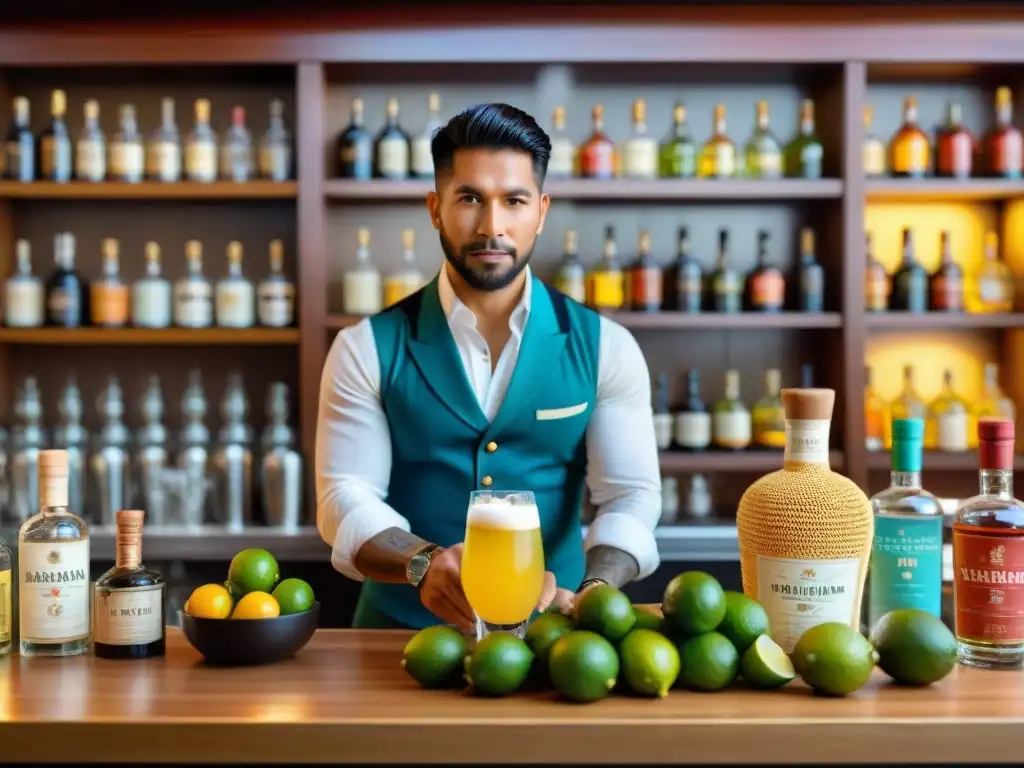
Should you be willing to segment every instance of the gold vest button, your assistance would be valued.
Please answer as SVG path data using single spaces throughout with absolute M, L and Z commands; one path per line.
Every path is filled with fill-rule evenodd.
M 490 453 L 494 453 L 498 448 L 498 443 L 491 441 L 486 446 L 486 451 Z
M 491 476 L 484 476 L 481 480 L 481 484 L 485 486 L 491 486 L 493 482 Z

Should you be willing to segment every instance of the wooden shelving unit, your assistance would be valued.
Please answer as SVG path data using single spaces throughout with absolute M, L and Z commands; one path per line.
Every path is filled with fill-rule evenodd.
M 906 313 L 887 312 L 883 313 L 867 313 L 864 318 L 865 325 L 871 330 L 901 331 L 927 329 L 942 330 L 971 330 L 1024 328 L 1024 313 L 991 314 L 949 313 L 930 312 L 926 313 Z
M 866 195 L 869 202 L 938 202 L 957 201 L 961 202 L 980 201 L 1004 201 L 1024 196 L 1024 181 L 979 178 L 957 179 L 926 178 L 928 179 L 870 179 L 865 182 Z
M 293 199 L 297 196 L 298 186 L 294 181 L 278 182 L 254 180 L 244 183 L 221 182 L 205 183 L 186 182 L 168 183 L 143 182 L 135 184 L 112 182 L 95 183 L 77 182 L 59 183 L 40 181 L 30 183 L 0 182 L 0 199 L 31 200 L 223 200 L 260 200 Z
M 976 471 L 978 466 L 978 458 L 977 451 L 968 451 L 961 453 L 949 453 L 937 451 L 926 451 L 923 456 L 923 468 L 928 472 L 957 471 Z M 868 468 L 873 471 L 891 471 L 891 456 L 889 452 L 868 452 Z M 1024 455 L 1019 454 L 1014 457 L 1014 469 L 1024 469 Z
M 264 346 L 297 345 L 301 339 L 298 329 L 290 328 L 281 329 L 269 328 L 236 329 L 222 328 L 194 329 L 181 328 L 155 329 L 130 328 L 111 329 L 85 327 L 74 329 L 51 328 L 29 329 L 0 328 L 0 344 L 24 345 L 69 346 L 85 345 L 94 346 L 194 346 L 198 345 L 221 346 Z
M 693 473 L 765 473 L 783 468 L 784 458 L 782 451 L 768 451 L 747 450 L 735 452 L 713 451 L 690 453 L 679 451 L 663 451 L 660 456 L 660 465 L 663 473 L 670 474 Z M 833 470 L 842 471 L 846 460 L 842 451 L 832 450 L 830 454 L 830 464 Z

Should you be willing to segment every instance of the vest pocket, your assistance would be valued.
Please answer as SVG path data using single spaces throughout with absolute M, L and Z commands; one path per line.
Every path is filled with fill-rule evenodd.
M 549 421 L 569 418 L 581 414 L 585 412 L 589 404 L 588 401 L 580 404 L 568 407 L 549 409 L 540 409 L 536 410 L 536 420 L 541 421 Z

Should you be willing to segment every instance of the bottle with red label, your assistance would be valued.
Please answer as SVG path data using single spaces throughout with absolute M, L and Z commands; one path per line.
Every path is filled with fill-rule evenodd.
M 761 229 L 758 233 L 758 246 L 757 267 L 747 276 L 746 289 L 746 307 L 748 311 L 779 313 L 783 309 L 785 300 L 785 279 L 780 269 L 770 261 L 768 246 L 770 232 Z
M 579 153 L 580 175 L 584 178 L 609 180 L 615 177 L 615 147 L 613 142 L 604 132 L 604 105 L 598 104 L 592 110 L 593 133 L 580 148 Z
M 978 423 L 980 494 L 964 501 L 956 512 L 952 535 L 954 568 L 955 628 L 959 662 L 964 665 L 992 669 L 1021 669 L 1024 665 L 1024 504 L 1013 496 L 1014 435 L 1014 421 L 1005 419 L 980 419 Z
M 929 278 L 930 307 L 931 311 L 948 312 L 964 312 L 964 278 L 963 269 L 953 260 L 949 230 L 943 230 L 940 234 L 940 264 L 936 271 Z
M 969 178 L 972 173 L 975 139 L 962 123 L 962 106 L 955 102 L 950 102 L 947 107 L 946 123 L 937 130 L 936 155 L 936 176 L 951 178 Z
M 1024 165 L 1024 137 L 1019 129 L 1013 125 L 1013 107 L 1010 89 L 1006 87 L 999 87 L 995 96 L 995 124 L 987 136 L 985 143 L 986 171 L 991 176 L 1016 179 L 1021 178 Z
M 651 254 L 651 239 L 648 231 L 640 231 L 637 258 L 631 263 L 625 276 L 626 290 L 626 299 L 629 309 L 634 311 L 655 312 L 661 310 L 663 298 L 663 278 L 661 269 Z

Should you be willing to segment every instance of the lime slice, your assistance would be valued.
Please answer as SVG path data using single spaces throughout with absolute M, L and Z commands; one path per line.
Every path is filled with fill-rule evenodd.
M 751 686 L 764 689 L 781 687 L 795 678 L 796 674 L 792 662 L 780 646 L 773 641 L 767 634 L 761 634 L 744 654 L 741 663 L 742 676 Z

